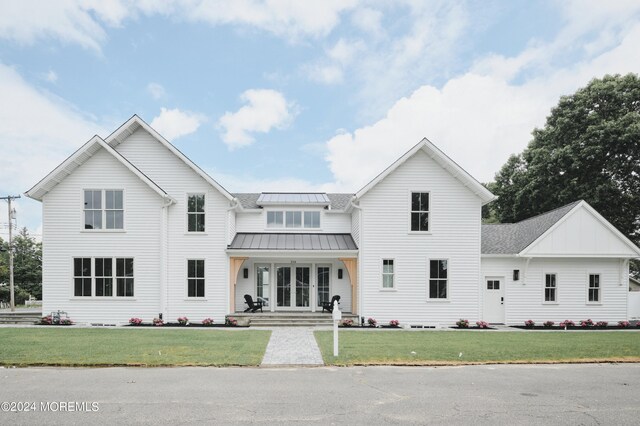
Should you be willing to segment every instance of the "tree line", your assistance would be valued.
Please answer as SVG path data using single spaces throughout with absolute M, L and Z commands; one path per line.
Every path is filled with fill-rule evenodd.
M 31 296 L 36 299 L 41 300 L 42 296 L 42 244 L 36 241 L 34 237 L 28 233 L 27 228 L 22 228 L 13 239 L 14 267 L 15 304 L 22 304 Z M 8 303 L 10 299 L 9 278 L 9 243 L 0 237 L 0 301 Z

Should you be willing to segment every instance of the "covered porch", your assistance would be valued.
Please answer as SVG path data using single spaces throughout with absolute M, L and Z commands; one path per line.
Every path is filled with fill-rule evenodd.
M 228 249 L 230 274 L 229 289 L 229 313 L 243 313 L 247 307 L 244 296 L 249 294 L 254 301 L 259 301 L 263 303 L 262 313 L 277 313 L 281 316 L 287 313 L 323 314 L 323 304 L 330 302 L 334 295 L 340 295 L 340 307 L 343 312 L 357 314 L 358 291 L 357 262 L 358 250 L 349 234 L 340 234 L 340 238 L 333 238 L 330 244 L 307 248 L 296 244 L 296 240 L 302 241 L 303 234 L 243 234 L 240 238 L 236 237 Z M 310 238 L 311 242 L 329 238 L 326 234 L 316 234 Z

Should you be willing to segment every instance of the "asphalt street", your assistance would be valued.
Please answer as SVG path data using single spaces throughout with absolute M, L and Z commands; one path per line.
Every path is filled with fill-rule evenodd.
M 628 425 L 640 423 L 640 364 L 596 365 L 521 365 L 446 367 L 267 368 L 104 368 L 100 369 L 48 368 L 0 368 L 0 425 L 43 424 L 243 424 L 247 423 L 290 424 L 304 423 L 353 425 L 404 424 L 458 424 L 499 425 L 532 424 Z

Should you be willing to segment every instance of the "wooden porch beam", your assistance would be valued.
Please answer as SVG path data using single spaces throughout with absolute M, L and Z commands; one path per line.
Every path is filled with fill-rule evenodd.
M 351 297 L 351 310 L 353 314 L 357 314 L 357 290 L 358 286 L 357 267 L 357 258 L 341 258 L 338 260 L 342 261 L 346 268 L 350 278 L 352 294 Z
M 244 261 L 248 259 L 248 257 L 230 257 L 230 281 L 229 279 L 230 287 L 229 299 L 230 303 L 230 314 L 233 314 L 235 311 L 235 293 L 237 281 L 237 277 L 240 270 Z

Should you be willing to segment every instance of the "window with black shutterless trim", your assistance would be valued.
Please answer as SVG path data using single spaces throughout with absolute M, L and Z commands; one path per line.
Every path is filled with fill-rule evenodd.
M 188 290 L 187 294 L 189 298 L 200 298 L 205 297 L 205 261 L 201 259 L 190 259 L 188 262 L 188 276 L 187 278 Z

